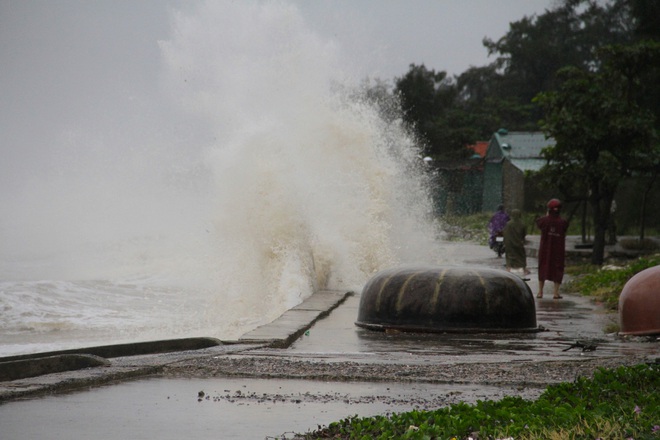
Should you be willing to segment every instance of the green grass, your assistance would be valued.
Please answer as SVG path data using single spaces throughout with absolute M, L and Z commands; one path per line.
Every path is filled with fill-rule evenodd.
M 463 216 L 455 216 L 449 215 L 441 217 L 439 220 L 445 230 L 448 234 L 450 240 L 459 241 L 469 240 L 480 244 L 487 245 L 488 235 L 489 237 L 487 226 L 490 219 L 493 213 L 479 213 Z M 522 218 L 523 223 L 527 226 L 528 235 L 538 234 L 540 232 L 535 225 L 535 220 L 536 214 L 530 213 L 523 213 Z M 571 235 L 579 235 L 581 231 L 571 223 L 568 233 Z
M 617 310 L 619 296 L 624 286 L 631 277 L 647 268 L 660 265 L 660 254 L 637 258 L 619 266 L 605 266 L 601 268 L 597 266 L 587 265 L 571 266 L 566 269 L 566 273 L 574 277 L 561 288 L 566 291 L 591 297 L 602 303 L 610 310 Z
M 492 214 L 488 213 L 480 213 L 467 216 L 443 216 L 439 220 L 444 230 L 447 232 L 449 240 L 456 241 L 472 241 L 483 245 L 487 245 L 489 236 L 487 226 Z
M 385 416 L 367 417 L 350 417 L 308 433 L 298 435 L 298 439 L 388 439 L 461 440 L 469 438 L 490 439 L 620 439 L 650 440 L 660 438 L 660 371 L 660 364 L 646 364 L 633 367 L 623 367 L 616 369 L 599 369 L 592 378 L 578 378 L 573 382 L 550 386 L 536 401 L 528 401 L 518 397 L 507 397 L 497 401 L 480 401 L 473 405 L 462 403 L 431 411 L 418 410 Z

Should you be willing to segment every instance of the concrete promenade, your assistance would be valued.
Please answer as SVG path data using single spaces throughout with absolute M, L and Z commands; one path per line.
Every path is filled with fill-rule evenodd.
M 203 434 L 204 422 L 185 431 L 198 438 L 264 438 L 291 429 L 305 430 L 353 414 L 375 414 L 418 407 L 434 407 L 451 402 L 495 397 L 518 392 L 522 382 L 532 388 L 531 397 L 544 384 L 566 380 L 565 376 L 553 374 L 553 365 L 596 363 L 631 358 L 655 361 L 660 358 L 660 344 L 646 340 L 623 339 L 603 331 L 618 318 L 586 298 L 564 293 L 562 300 L 553 300 L 549 284 L 543 299 L 536 299 L 537 324 L 545 330 L 531 334 L 416 334 L 392 334 L 361 329 L 354 325 L 359 304 L 359 292 L 335 291 L 318 292 L 274 321 L 251 331 L 234 341 L 212 338 L 149 342 L 0 359 L 0 404 L 0 425 L 29 433 L 29 419 L 22 423 L 18 414 L 45 411 L 49 414 L 58 413 L 56 402 L 66 400 L 72 391 L 84 392 L 78 398 L 89 409 L 115 390 L 109 405 L 117 405 L 117 410 L 135 395 L 147 400 L 165 386 L 170 394 L 183 387 L 191 394 L 191 387 L 239 387 L 236 377 L 242 378 L 240 389 L 231 396 L 217 396 L 228 419 L 221 427 L 224 433 L 213 436 Z M 502 269 L 505 262 L 486 247 L 467 243 L 444 243 L 447 264 Z M 246 396 L 245 386 L 256 395 L 279 396 L 287 386 L 295 389 L 286 405 L 260 406 L 265 398 L 235 403 Z M 166 427 L 167 421 L 156 419 L 141 423 L 154 429 L 142 438 L 176 438 L 175 429 Z M 200 395 L 177 412 L 194 419 L 200 408 L 193 405 L 211 395 L 200 390 Z M 546 365 L 542 381 L 521 377 L 512 383 L 511 375 L 520 376 L 521 366 L 532 371 Z M 98 425 L 95 430 L 84 431 L 67 428 L 47 438 L 77 438 L 99 431 Z M 267 370 L 267 365 L 305 365 L 306 375 L 294 376 L 284 370 Z M 533 271 L 526 281 L 533 294 L 537 294 L 536 259 L 528 257 L 528 267 Z M 36 370 L 16 379 L 8 376 L 20 362 Z M 190 377 L 185 381 L 153 382 L 154 378 L 168 378 L 167 371 L 178 371 L 178 377 Z M 157 402 L 151 405 L 150 418 L 161 414 Z M 137 427 L 129 427 L 112 435 L 132 434 Z M 201 368 L 218 363 L 214 375 Z M 324 395 L 306 403 L 305 399 L 322 390 Z M 41 396 L 53 396 L 44 400 L 16 401 Z M 91 410 L 92 418 L 101 416 L 104 410 Z M 489 372 L 482 377 L 474 378 L 477 369 Z M 252 423 L 255 418 L 265 417 L 261 425 Z M 222 386 L 213 381 L 225 376 Z M 418 378 L 406 377 L 414 371 Z M 531 255 L 535 240 L 531 236 Z
M 586 354 L 579 350 L 563 350 L 577 341 L 597 341 L 598 349 L 586 355 L 590 357 L 624 356 L 634 353 L 660 354 L 658 349 L 604 334 L 605 329 L 617 320 L 617 314 L 608 313 L 589 299 L 564 293 L 563 300 L 553 301 L 549 282 L 543 299 L 536 301 L 537 322 L 545 331 L 529 335 L 427 335 L 423 337 L 391 336 L 355 327 L 359 301 L 359 292 L 337 291 L 320 291 L 272 322 L 252 330 L 233 342 L 212 337 L 148 342 L 0 358 L 0 402 L 15 398 L 70 390 L 130 378 L 158 373 L 164 366 L 199 357 L 247 354 L 277 356 L 351 360 L 370 362 L 397 361 L 397 355 L 409 362 L 455 363 L 460 362 L 507 362 L 519 358 L 547 361 L 584 359 Z M 452 264 L 503 269 L 504 261 L 486 247 L 468 243 L 446 243 L 447 260 Z M 533 294 L 537 294 L 536 260 L 528 256 L 528 266 L 533 273 L 525 279 Z M 537 237 L 531 237 L 528 253 L 533 255 Z M 16 377 L 11 376 L 17 369 L 23 372 Z

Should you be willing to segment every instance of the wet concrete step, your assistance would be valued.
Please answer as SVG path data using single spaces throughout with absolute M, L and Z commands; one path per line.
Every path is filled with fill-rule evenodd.
M 172 339 L 131 343 L 89 347 L 76 349 L 63 350 L 30 354 L 2 357 L 0 359 L 0 363 L 33 359 L 72 354 L 85 355 L 92 355 L 104 358 L 111 358 L 140 355 L 195 350 L 211 347 L 223 344 L 219 339 L 206 337 Z
M 0 362 L 0 382 L 5 381 L 10 381 L 60 372 L 78 370 L 91 367 L 106 366 L 110 364 L 108 360 L 94 355 L 78 354 L 64 354 L 60 355 L 2 362 Z
M 349 291 L 323 290 L 315 293 L 297 306 L 289 310 L 272 322 L 261 326 L 247 333 L 239 338 L 240 343 L 262 343 L 274 348 L 286 348 L 303 334 L 318 320 L 326 316 L 334 309 L 341 304 L 353 293 Z

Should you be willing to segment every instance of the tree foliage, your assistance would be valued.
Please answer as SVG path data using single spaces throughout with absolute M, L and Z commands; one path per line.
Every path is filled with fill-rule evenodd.
M 465 157 L 470 153 L 465 147 L 477 140 L 478 135 L 473 127 L 473 120 L 460 103 L 458 99 L 458 92 L 452 80 L 448 78 L 446 72 L 437 72 L 428 69 L 423 65 L 413 65 L 404 76 L 396 80 L 396 91 L 400 97 L 405 120 L 413 127 L 424 144 L 425 154 L 436 159 L 460 159 Z
M 562 81 L 556 91 L 541 93 L 536 99 L 545 111 L 545 118 L 541 123 L 542 129 L 556 140 L 556 145 L 545 150 L 544 154 L 548 162 L 544 171 L 556 180 L 561 180 L 567 191 L 579 191 L 589 202 L 592 211 L 595 230 L 592 264 L 602 264 L 604 256 L 605 236 L 608 226 L 612 202 L 621 179 L 636 171 L 644 172 L 655 142 L 654 135 L 655 116 L 651 110 L 639 104 L 637 98 L 641 74 L 660 59 L 660 44 L 643 44 L 627 47 L 610 47 L 602 52 L 602 67 L 595 72 L 571 67 L 561 69 L 557 77 Z
M 516 131 L 537 131 L 541 128 L 558 141 L 558 147 L 546 154 L 554 165 L 540 174 L 549 187 L 557 190 L 568 200 L 590 203 L 596 232 L 603 228 L 609 206 L 622 177 L 634 176 L 646 184 L 639 191 L 649 196 L 660 172 L 657 162 L 660 155 L 656 134 L 660 129 L 660 69 L 657 62 L 657 43 L 660 39 L 660 3 L 656 0 L 561 0 L 542 14 L 526 17 L 510 24 L 508 32 L 498 39 L 484 38 L 483 43 L 488 53 L 496 59 L 489 65 L 471 68 L 452 78 L 444 72 L 413 64 L 405 75 L 395 79 L 390 95 L 398 99 L 406 122 L 423 144 L 425 154 L 438 161 L 464 159 L 473 153 L 465 147 L 479 140 L 487 140 L 500 128 Z M 644 214 L 642 205 L 641 221 L 642 235 Z
M 586 70 L 597 62 L 595 56 L 597 48 L 610 44 L 623 43 L 630 40 L 630 32 L 626 29 L 628 21 L 627 9 L 619 4 L 604 4 L 591 0 L 566 0 L 562 5 L 539 16 L 526 17 L 519 21 L 511 23 L 509 31 L 496 42 L 485 37 L 483 44 L 488 50 L 489 55 L 498 55 L 493 64 L 502 75 L 501 88 L 504 93 L 522 103 L 529 103 L 537 93 L 556 89 L 558 82 L 557 75 L 560 69 L 566 66 L 572 66 Z M 529 113 L 532 118 L 537 119 L 541 115 L 536 107 Z
M 630 7 L 622 0 L 604 4 L 593 0 L 566 0 L 557 7 L 539 16 L 526 17 L 510 25 L 510 30 L 496 42 L 485 37 L 484 44 L 489 54 L 497 57 L 489 66 L 473 67 L 452 79 L 443 71 L 436 71 L 423 65 L 411 64 L 408 73 L 395 80 L 394 94 L 400 97 L 405 119 L 425 144 L 425 154 L 437 159 L 458 159 L 472 153 L 464 148 L 478 140 L 488 140 L 494 131 L 504 127 L 512 131 L 538 131 L 537 121 L 542 114 L 531 99 L 539 93 L 557 88 L 557 73 L 561 67 L 572 65 L 584 69 L 594 66 L 596 50 L 603 45 L 629 42 L 633 36 L 630 27 Z

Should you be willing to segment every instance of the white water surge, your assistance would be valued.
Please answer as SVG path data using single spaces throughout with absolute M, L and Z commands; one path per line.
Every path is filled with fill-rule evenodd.
M 0 222 L 0 355 L 118 342 L 190 336 L 208 336 L 230 339 L 271 320 L 309 296 L 316 288 L 359 290 L 375 271 L 401 263 L 438 261 L 440 248 L 430 216 L 432 210 L 417 148 L 398 122 L 385 122 L 374 107 L 358 97 L 360 80 L 342 58 L 342 48 L 313 33 L 296 7 L 284 3 L 207 2 L 185 13 L 173 13 L 170 38 L 160 42 L 162 73 L 157 79 L 161 92 L 156 102 L 135 103 L 124 111 L 131 116 L 130 126 L 99 132 L 92 126 L 71 124 L 60 131 L 46 158 L 34 172 L 24 172 L 0 194 L 4 212 Z

